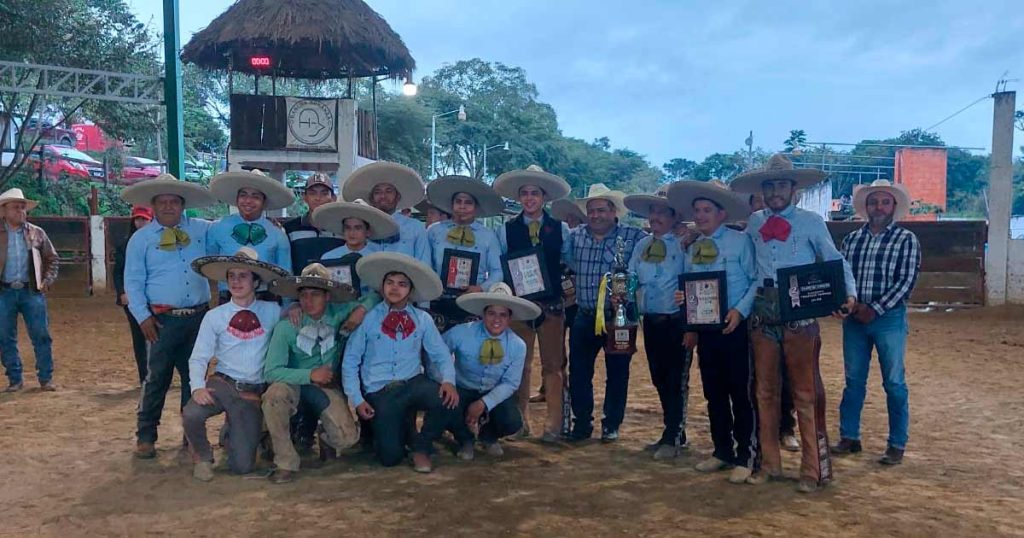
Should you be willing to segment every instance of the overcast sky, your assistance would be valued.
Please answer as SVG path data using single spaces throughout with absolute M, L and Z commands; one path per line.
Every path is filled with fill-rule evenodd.
M 1024 79 L 1024 10 L 1022 0 L 908 2 L 904 1 L 756 2 L 686 2 L 679 0 L 584 1 L 580 0 L 369 0 L 404 40 L 418 64 L 417 79 L 445 63 L 476 57 L 524 68 L 539 90 L 541 99 L 554 107 L 564 134 L 589 140 L 608 135 L 614 147 L 627 147 L 648 156 L 657 166 L 676 156 L 699 160 L 711 153 L 738 150 L 751 129 L 756 145 L 772 151 L 780 148 L 790 129 L 805 129 L 810 141 L 856 142 L 866 138 L 886 138 L 915 127 L 927 128 L 995 89 L 996 81 L 1008 70 L 1008 78 Z M 934 129 L 949 145 L 991 147 L 992 101 L 987 99 Z M 180 0 L 182 44 L 227 8 L 232 0 Z M 142 20 L 160 28 L 160 1 L 127 0 Z M 1011 82 L 1009 88 L 1018 90 L 1018 108 L 1024 108 L 1023 82 Z

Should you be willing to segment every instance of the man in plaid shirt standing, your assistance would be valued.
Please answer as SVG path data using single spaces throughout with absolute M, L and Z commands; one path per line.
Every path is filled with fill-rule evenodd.
M 913 233 L 897 225 L 895 221 L 909 214 L 909 196 L 903 185 L 892 185 L 888 180 L 878 180 L 855 191 L 853 204 L 857 214 L 868 219 L 867 225 L 847 235 L 842 244 L 841 251 L 852 267 L 857 284 L 859 301 L 843 324 L 845 383 L 840 410 L 840 442 L 831 449 L 835 455 L 861 452 L 860 419 L 865 397 L 872 347 L 877 350 L 886 394 L 889 423 L 888 448 L 878 463 L 893 465 L 901 463 L 908 436 L 909 415 L 908 392 L 905 380 L 904 359 L 906 337 L 908 332 L 906 304 L 920 271 L 921 255 L 919 242 Z

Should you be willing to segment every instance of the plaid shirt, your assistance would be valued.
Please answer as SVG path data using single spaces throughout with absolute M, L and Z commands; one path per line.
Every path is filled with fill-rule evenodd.
M 872 234 L 867 224 L 861 228 L 852 232 L 843 240 L 841 251 L 851 265 L 857 284 L 858 295 L 861 302 L 869 305 L 880 315 L 905 303 L 909 297 L 920 271 L 921 253 L 919 242 L 913 233 L 893 223 L 877 236 Z
M 614 262 L 616 237 L 622 237 L 626 243 L 625 260 L 627 265 L 638 242 L 646 235 L 641 229 L 617 224 L 602 240 L 596 241 L 591 234 L 587 224 L 572 230 L 567 241 L 563 245 L 563 261 L 576 272 L 577 303 L 584 309 L 592 310 L 596 308 L 597 294 L 601 278 L 612 269 Z

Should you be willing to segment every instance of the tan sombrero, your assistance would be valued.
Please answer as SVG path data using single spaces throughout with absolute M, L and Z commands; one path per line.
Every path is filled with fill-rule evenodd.
M 561 221 L 565 221 L 567 216 L 574 213 L 581 221 L 586 221 L 587 217 L 584 210 L 582 210 L 578 204 L 578 201 L 570 197 L 566 197 L 552 202 L 550 208 L 552 217 Z
M 217 200 L 208 190 L 200 185 L 180 180 L 170 174 L 164 173 L 153 179 L 141 181 L 124 189 L 121 194 L 122 199 L 133 205 L 152 207 L 153 198 L 160 195 L 175 195 L 184 199 L 184 208 L 202 208 L 216 204 Z
M 629 210 L 626 208 L 624 203 L 625 193 L 617 190 L 610 190 L 603 182 L 590 185 L 587 197 L 579 200 L 578 204 L 582 211 L 587 215 L 587 203 L 592 200 L 603 199 L 610 201 L 615 209 L 618 218 L 623 218 L 627 215 Z
M 23 191 L 19 188 L 12 188 L 0 194 L 0 208 L 1 208 L 8 203 L 18 201 L 26 203 L 26 210 L 30 211 L 38 205 L 38 202 L 25 198 Z
M 431 301 L 439 297 L 443 291 L 441 281 L 435 272 L 425 264 L 405 254 L 390 252 L 378 252 L 361 257 L 356 264 L 356 271 L 360 281 L 376 291 L 381 292 L 384 276 L 389 273 L 396 272 L 404 274 L 411 280 L 413 287 L 409 300 L 414 303 Z
M 228 256 L 219 255 L 196 258 L 192 263 L 193 270 L 211 280 L 220 281 L 226 281 L 228 269 L 242 269 L 249 270 L 260 277 L 263 282 L 270 283 L 276 279 L 289 275 L 288 271 L 278 266 L 258 259 L 258 253 L 250 247 L 241 247 L 234 255 Z
M 487 292 L 466 293 L 456 299 L 457 305 L 464 310 L 477 316 L 484 317 L 484 311 L 487 307 L 496 305 L 506 307 L 511 311 L 512 319 L 522 321 L 534 320 L 542 313 L 540 307 L 528 300 L 515 296 L 509 286 L 502 282 L 494 284 Z
M 493 189 L 500 195 L 506 198 L 515 200 L 519 199 L 519 189 L 525 185 L 535 185 L 544 191 L 546 201 L 551 201 L 563 198 L 568 195 L 571 189 L 568 183 L 559 176 L 546 172 L 540 167 L 536 165 L 531 165 L 524 170 L 515 170 L 503 173 L 493 182 Z
M 669 186 L 666 184 L 659 187 L 654 194 L 635 194 L 627 195 L 624 199 L 624 204 L 626 208 L 642 217 L 649 217 L 652 206 L 657 205 L 672 208 L 678 216 L 679 210 L 672 205 L 667 197 L 667 193 Z
M 874 192 L 886 192 L 893 196 L 896 202 L 896 208 L 894 216 L 894 220 L 901 220 L 910 214 L 910 196 L 906 188 L 903 184 L 893 184 L 888 180 L 881 179 L 873 181 L 870 185 L 856 185 L 853 192 L 853 206 L 856 214 L 867 219 L 866 203 L 867 197 Z
M 493 188 L 482 181 L 465 176 L 451 175 L 432 180 L 427 186 L 427 196 L 430 203 L 439 209 L 451 214 L 453 197 L 460 192 L 470 194 L 477 201 L 477 217 L 481 218 L 501 215 L 504 209 L 504 204 L 501 197 L 495 192 Z
M 762 182 L 770 180 L 787 179 L 795 183 L 794 189 L 805 189 L 824 180 L 827 175 L 824 171 L 811 168 L 795 168 L 791 160 L 783 154 L 776 154 L 771 157 L 763 168 L 746 172 L 734 178 L 729 185 L 733 191 L 746 194 L 757 194 L 762 192 Z
M 215 175 L 210 181 L 209 187 L 211 192 L 219 201 L 232 206 L 237 205 L 237 192 L 243 188 L 250 188 L 262 192 L 266 198 L 264 210 L 270 211 L 290 207 L 295 201 L 293 191 L 277 180 L 266 175 L 257 168 L 251 171 L 239 170 L 225 172 Z
M 299 293 L 302 288 L 312 288 L 324 290 L 329 294 L 332 302 L 348 302 L 356 299 L 357 293 L 352 286 L 332 280 L 330 273 L 321 263 L 312 263 L 304 268 L 299 276 L 288 276 L 275 280 L 271 285 L 268 291 L 282 297 L 299 298 Z
M 344 234 L 343 221 L 348 218 L 357 218 L 367 223 L 369 227 L 368 239 L 381 239 L 391 237 L 398 233 L 399 227 L 391 216 L 371 206 L 362 199 L 358 199 L 353 202 L 331 202 L 318 207 L 312 214 L 312 226 L 339 234 Z
M 694 215 L 693 202 L 699 199 L 708 199 L 722 207 L 727 214 L 727 221 L 731 222 L 745 219 L 751 212 L 745 197 L 730 190 L 727 185 L 718 181 L 709 181 L 683 180 L 674 183 L 669 186 L 667 194 L 669 201 L 676 210 L 678 216 L 685 221 L 693 221 Z
M 371 200 L 371 192 L 376 185 L 384 183 L 393 185 L 400 195 L 400 199 L 396 208 L 398 210 L 412 207 L 425 197 L 423 181 L 419 174 L 411 168 L 397 163 L 382 161 L 378 161 L 361 167 L 352 172 L 342 183 L 342 199 L 350 201 L 358 199 Z

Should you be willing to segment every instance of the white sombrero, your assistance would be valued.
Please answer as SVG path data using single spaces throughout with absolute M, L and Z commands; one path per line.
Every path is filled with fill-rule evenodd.
M 392 184 L 401 196 L 396 209 L 399 210 L 412 207 L 424 198 L 424 186 L 422 178 L 416 171 L 408 167 L 397 163 L 382 161 L 378 161 L 361 167 L 352 172 L 342 183 L 342 199 L 350 201 L 358 199 L 371 200 L 371 193 L 374 187 L 379 184 Z
M 681 219 L 685 221 L 693 221 L 694 213 L 693 202 L 700 199 L 710 200 L 722 207 L 727 214 L 727 221 L 731 222 L 745 219 L 751 212 L 745 197 L 730 190 L 727 185 L 718 181 L 711 181 L 681 180 L 670 185 L 667 193 L 669 201 L 676 210 Z
M 298 298 L 301 288 L 312 288 L 324 290 L 329 294 L 332 302 L 348 302 L 356 299 L 357 294 L 352 286 L 331 279 L 330 273 L 321 263 L 312 263 L 303 269 L 299 276 L 288 276 L 275 280 L 269 288 L 270 292 L 282 297 Z
M 439 297 L 443 292 L 441 280 L 432 269 L 423 263 L 405 254 L 390 252 L 378 252 L 361 257 L 356 264 L 356 272 L 362 282 L 376 291 L 381 292 L 383 281 L 386 274 L 395 272 L 404 274 L 411 280 L 413 287 L 409 300 L 414 303 L 431 301 Z
M 482 181 L 465 176 L 451 175 L 432 180 L 427 186 L 427 195 L 430 203 L 439 209 L 451 214 L 453 197 L 459 192 L 468 194 L 474 198 L 477 204 L 477 217 L 481 218 L 501 215 L 504 209 L 504 204 L 501 197 L 495 192 L 493 188 Z
M 501 281 L 491 286 L 488 292 L 465 293 L 456 299 L 457 305 L 464 310 L 477 316 L 483 317 L 486 307 L 496 305 L 506 307 L 511 311 L 512 319 L 522 321 L 534 320 L 542 313 L 540 307 L 528 300 L 515 296 L 509 286 Z
M 763 168 L 746 172 L 734 178 L 729 185 L 733 191 L 746 194 L 758 194 L 762 192 L 762 182 L 770 180 L 788 179 L 795 183 L 794 189 L 805 189 L 824 180 L 827 175 L 824 171 L 811 168 L 795 168 L 791 160 L 782 154 L 776 154 L 771 157 Z
M 654 194 L 635 194 L 627 195 L 624 199 L 624 205 L 631 211 L 645 218 L 649 216 L 653 206 L 662 206 L 672 208 L 678 216 L 679 210 L 672 205 L 667 197 L 667 192 L 670 185 L 661 185 Z
M 550 208 L 552 217 L 565 222 L 567 215 L 574 214 L 582 221 L 586 221 L 587 217 L 585 213 L 578 204 L 578 201 L 570 197 L 566 197 L 552 202 Z
M 275 280 L 289 275 L 288 271 L 278 266 L 258 259 L 258 253 L 250 247 L 241 247 L 234 255 L 228 256 L 221 255 L 200 257 L 191 262 L 193 270 L 209 279 L 217 281 L 226 281 L 228 269 L 242 269 L 249 270 L 260 277 L 263 282 L 270 283 Z
M 545 201 L 551 201 L 563 198 L 571 191 L 569 184 L 559 176 L 546 172 L 537 165 L 531 165 L 524 170 L 515 170 L 503 173 L 493 182 L 493 189 L 500 195 L 506 198 L 515 200 L 519 199 L 519 189 L 525 185 L 537 186 L 545 192 Z
M 184 208 L 202 208 L 216 204 L 217 200 L 208 190 L 200 185 L 180 180 L 170 174 L 164 173 L 153 179 L 141 181 L 124 189 L 121 194 L 122 199 L 133 205 L 152 207 L 152 199 L 160 195 L 174 195 L 184 199 Z
M 277 180 L 266 175 L 257 168 L 251 171 L 239 170 L 225 172 L 215 175 L 210 181 L 209 187 L 211 192 L 219 201 L 232 206 L 237 205 L 237 192 L 243 188 L 250 188 L 261 192 L 266 196 L 265 210 L 270 211 L 290 207 L 295 201 L 293 191 Z
M 391 216 L 371 206 L 361 199 L 357 199 L 353 202 L 331 202 L 318 207 L 312 214 L 312 226 L 339 234 L 344 234 L 343 221 L 348 218 L 357 218 L 367 223 L 369 227 L 368 239 L 381 239 L 391 237 L 398 233 L 399 227 Z
M 37 206 L 38 202 L 25 198 L 23 191 L 19 188 L 12 188 L 0 194 L 0 208 L 1 208 L 8 203 L 18 201 L 24 202 L 26 205 L 26 210 L 31 210 Z
M 853 206 L 856 214 L 867 219 L 866 203 L 867 197 L 874 192 L 886 192 L 893 196 L 896 202 L 896 207 L 894 216 L 894 220 L 900 220 L 910 214 L 910 197 L 906 187 L 902 184 L 893 184 L 888 180 L 881 179 L 873 181 L 870 185 L 856 185 L 853 192 Z
M 610 190 L 603 182 L 590 185 L 587 197 L 581 199 L 578 203 L 585 215 L 587 212 L 587 203 L 592 200 L 602 199 L 607 200 L 612 203 L 618 218 L 623 218 L 627 215 L 629 210 L 626 208 L 624 203 L 625 193 L 617 190 Z

